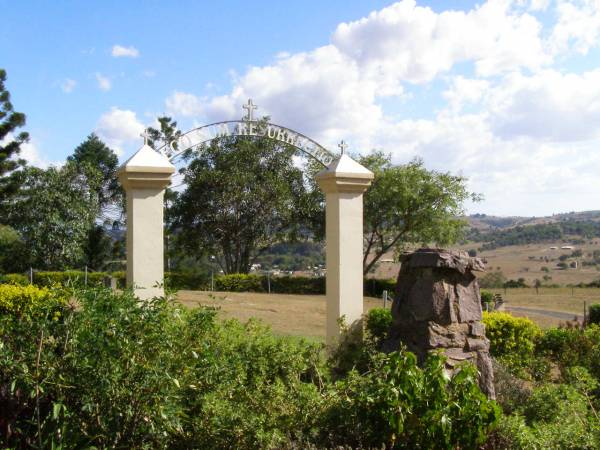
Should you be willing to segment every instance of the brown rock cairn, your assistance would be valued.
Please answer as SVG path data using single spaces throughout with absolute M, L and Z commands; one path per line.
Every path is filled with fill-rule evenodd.
M 469 361 L 475 364 L 479 372 L 479 384 L 482 390 L 488 397 L 495 398 L 492 363 L 489 354 L 489 342 L 485 336 L 485 328 L 482 322 L 482 313 L 480 293 L 476 277 L 472 272 L 485 270 L 482 259 L 469 257 L 467 253 L 424 248 L 401 257 L 402 264 L 397 283 L 395 298 L 392 305 L 393 324 L 390 333 L 390 337 L 383 348 L 387 351 L 397 350 L 402 343 L 423 362 L 428 353 L 441 350 L 447 355 L 446 368 L 452 373 L 461 362 Z

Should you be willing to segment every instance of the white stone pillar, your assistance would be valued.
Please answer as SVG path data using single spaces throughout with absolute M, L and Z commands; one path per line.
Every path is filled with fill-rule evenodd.
M 164 206 L 163 202 L 165 189 L 170 183 L 171 175 L 175 172 L 175 168 L 164 155 L 157 152 L 149 146 L 145 145 L 121 166 L 118 172 L 118 177 L 126 192 L 127 208 L 127 286 L 133 286 L 136 296 L 143 300 L 164 295 L 164 238 L 163 233 L 164 223 L 163 214 Z
M 352 326 L 360 321 L 363 311 L 363 195 L 374 177 L 373 173 L 346 155 L 343 155 L 326 169 L 317 174 L 316 179 L 326 196 L 326 294 L 327 298 L 326 319 L 326 336 L 328 345 L 333 345 L 338 341 L 340 334 L 339 319 L 344 316 L 346 325 Z

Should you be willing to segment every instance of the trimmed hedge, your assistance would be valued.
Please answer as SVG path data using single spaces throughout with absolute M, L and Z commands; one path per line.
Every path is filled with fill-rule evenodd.
M 20 274 L 6 274 L 4 275 L 0 275 L 0 283 L 19 285 L 25 285 L 29 284 L 29 280 L 27 276 Z
M 291 294 L 321 295 L 325 293 L 325 277 L 297 277 L 285 276 L 283 277 L 270 277 L 270 290 L 272 293 Z M 268 292 L 268 280 L 266 276 L 262 276 L 262 282 L 263 290 Z
M 85 277 L 85 272 L 72 270 L 61 272 L 53 271 L 42 271 L 33 273 L 33 285 L 50 287 L 56 284 L 60 284 L 64 286 L 81 287 L 86 286 Z M 103 272 L 87 272 L 87 287 L 100 287 L 104 286 L 105 280 L 108 274 Z
M 250 274 L 229 274 L 227 275 L 220 275 L 215 278 L 215 288 L 217 291 L 240 292 L 263 292 L 264 290 L 262 284 L 261 276 Z
M 393 279 L 379 279 L 371 278 L 364 280 L 364 295 L 375 297 L 381 297 L 384 290 L 387 290 L 390 296 L 393 297 L 395 292 L 396 288 L 397 281 Z
M 214 288 L 218 291 L 245 292 L 268 292 L 270 282 L 270 292 L 284 294 L 315 295 L 324 295 L 326 291 L 326 277 L 309 277 L 271 276 L 269 280 L 266 275 L 250 274 L 230 274 L 228 275 L 217 275 L 214 279 Z M 85 272 L 73 270 L 63 272 L 53 271 L 47 271 L 33 272 L 33 284 L 39 286 L 47 286 L 60 285 L 80 288 L 85 287 Z M 165 286 L 172 289 L 199 290 L 209 290 L 211 286 L 210 277 L 206 274 L 202 274 L 183 272 L 165 272 Z M 364 279 L 364 295 L 374 297 L 381 297 L 384 290 L 388 291 L 392 297 L 395 290 L 396 281 L 389 279 Z M 88 272 L 87 281 L 87 287 L 103 287 L 108 277 L 117 278 L 117 287 L 123 289 L 126 284 L 126 271 L 110 272 Z M 0 275 L 0 283 L 20 284 L 24 285 L 29 284 L 28 276 L 21 274 Z

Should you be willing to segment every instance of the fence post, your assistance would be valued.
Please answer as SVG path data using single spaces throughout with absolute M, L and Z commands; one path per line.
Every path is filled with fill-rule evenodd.
M 383 290 L 383 305 L 384 309 L 387 308 L 388 295 L 388 291 L 387 290 Z
M 84 282 L 84 286 L 86 286 L 87 288 L 88 280 L 88 268 L 86 264 L 85 269 Z
M 267 270 L 267 274 L 268 290 L 269 295 L 271 292 L 270 275 L 270 270 Z
M 33 284 L 33 270 L 31 266 L 29 272 L 30 284 Z

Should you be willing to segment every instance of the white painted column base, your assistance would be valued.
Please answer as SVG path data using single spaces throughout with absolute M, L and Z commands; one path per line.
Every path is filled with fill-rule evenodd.
M 337 345 L 340 337 L 340 327 L 339 322 L 342 318 L 347 326 L 351 328 L 358 325 L 363 316 L 363 195 L 374 177 L 373 173 L 356 162 L 346 155 L 343 155 L 315 177 L 326 196 L 326 265 L 327 269 L 326 286 L 327 307 L 326 312 L 326 340 L 328 346 Z

